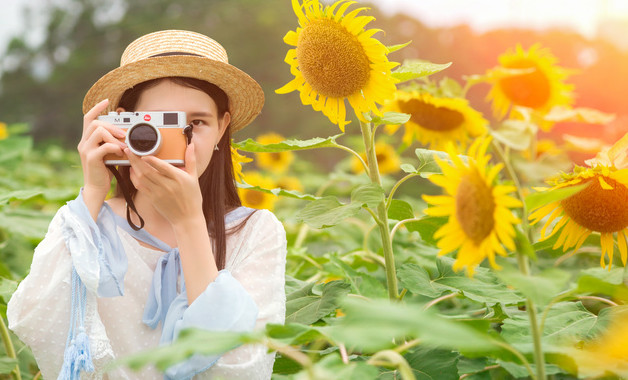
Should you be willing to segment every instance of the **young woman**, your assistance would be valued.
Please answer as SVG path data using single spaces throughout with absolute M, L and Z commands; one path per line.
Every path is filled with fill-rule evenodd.
M 151 365 L 137 373 L 121 367 L 105 373 L 105 366 L 113 360 L 175 340 L 182 329 L 191 327 L 223 331 L 246 331 L 262 327 L 267 323 L 283 323 L 285 315 L 284 273 L 286 249 L 285 230 L 271 212 L 242 207 L 236 191 L 231 158 L 230 135 L 250 123 L 260 111 L 264 101 L 262 89 L 251 77 L 228 63 L 226 52 L 216 41 L 197 33 L 170 30 L 148 34 L 129 44 L 122 57 L 121 66 L 99 79 L 85 96 L 83 135 L 78 147 L 85 181 L 78 198 L 61 208 L 51 223 L 47 235 L 35 250 L 31 270 L 8 303 L 9 327 L 30 347 L 45 379 L 103 378 L 108 379 L 186 379 L 193 378 L 270 379 L 275 356 L 261 346 L 242 346 L 220 356 L 207 357 L 198 355 L 171 367 L 162 375 Z M 125 112 L 184 111 L 193 130 L 185 152 L 185 165 L 179 168 L 153 156 L 135 156 L 121 140 L 125 131 L 97 117 L 110 111 Z M 116 195 L 107 200 L 113 173 L 104 163 L 105 155 L 127 156 L 130 166 L 120 167 Z

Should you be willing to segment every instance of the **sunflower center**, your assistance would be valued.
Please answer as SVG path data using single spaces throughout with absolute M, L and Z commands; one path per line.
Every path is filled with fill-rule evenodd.
M 364 88 L 368 82 L 370 74 L 370 62 L 367 55 L 357 37 L 348 31 L 344 27 L 333 20 L 324 19 L 313 21 L 303 28 L 299 36 L 296 51 L 300 70 L 305 79 L 315 91 L 324 96 L 337 98 L 346 97 Z
M 273 153 L 269 153 L 270 155 L 271 160 L 274 162 L 278 162 L 282 161 L 282 155 L 280 153 L 274 152 Z
M 477 244 L 483 241 L 491 232 L 494 226 L 494 216 L 495 204 L 491 189 L 483 180 L 476 171 L 463 176 L 457 189 L 456 196 L 456 217 L 461 227 L 466 235 Z
M 245 197 L 246 200 L 248 204 L 253 205 L 258 205 L 262 204 L 264 199 L 264 195 L 262 192 L 250 190 L 246 192 Z
M 534 68 L 534 71 L 526 74 L 511 76 L 501 79 L 499 82 L 501 89 L 509 100 L 518 105 L 535 109 L 541 107 L 547 103 L 551 95 L 551 89 L 549 80 L 541 70 L 539 70 L 535 63 L 528 59 L 522 59 L 507 65 L 506 68 L 515 69 L 529 69 Z
M 574 221 L 580 225 L 592 231 L 601 232 L 616 232 L 621 230 L 628 226 L 628 207 L 625 207 L 628 201 L 628 189 L 627 187 L 608 177 L 602 177 L 605 182 L 614 188 L 607 190 L 603 189 L 597 177 L 588 180 L 589 185 L 579 192 L 561 201 L 561 204 L 566 214 Z
M 464 121 L 464 117 L 460 112 L 450 109 L 442 107 L 438 107 L 417 99 L 411 99 L 406 101 L 398 101 L 399 108 L 402 113 L 406 113 L 411 115 L 410 120 L 422 127 L 429 130 L 441 132 L 448 131 L 458 128 Z

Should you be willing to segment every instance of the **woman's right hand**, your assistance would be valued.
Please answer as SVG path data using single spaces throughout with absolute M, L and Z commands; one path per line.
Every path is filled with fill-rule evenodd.
M 84 116 L 82 137 L 77 148 L 80 155 L 84 179 L 83 198 L 95 222 L 101 207 L 111 186 L 112 174 L 107 168 L 104 162 L 105 155 L 110 154 L 122 155 L 126 145 L 117 139 L 125 137 L 125 132 L 120 128 L 114 125 L 97 119 L 100 114 L 106 109 L 109 103 L 107 99 L 97 104 L 88 112 Z

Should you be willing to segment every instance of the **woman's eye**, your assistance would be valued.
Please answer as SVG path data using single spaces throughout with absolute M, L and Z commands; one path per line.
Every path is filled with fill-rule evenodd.
M 198 120 L 194 120 L 190 123 L 194 126 L 198 126 L 203 124 L 205 123 L 201 120 L 196 119 Z

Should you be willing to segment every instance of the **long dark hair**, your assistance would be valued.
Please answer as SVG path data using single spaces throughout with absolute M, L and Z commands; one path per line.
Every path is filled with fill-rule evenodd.
M 216 263 L 218 270 L 224 269 L 226 262 L 226 237 L 238 231 L 244 226 L 251 214 L 240 223 L 227 231 L 225 229 L 224 216 L 228 212 L 242 205 L 236 188 L 232 164 L 230 126 L 227 126 L 226 130 L 218 144 L 219 150 L 214 151 L 208 166 L 199 178 L 199 184 L 203 198 L 202 207 L 209 234 L 214 242 L 213 246 Z M 163 80 L 169 80 L 176 84 L 202 91 L 209 95 L 216 102 L 219 120 L 223 117 L 229 108 L 228 97 L 220 88 L 211 83 L 193 78 L 181 77 L 168 77 L 155 79 L 143 82 L 126 91 L 121 98 L 118 106 L 130 112 L 135 111 L 136 106 L 143 91 L 155 86 Z M 138 191 L 130 181 L 129 166 L 121 166 L 119 170 L 122 180 L 126 182 L 133 198 Z M 116 187 L 115 196 L 123 196 L 123 191 L 119 182 Z

